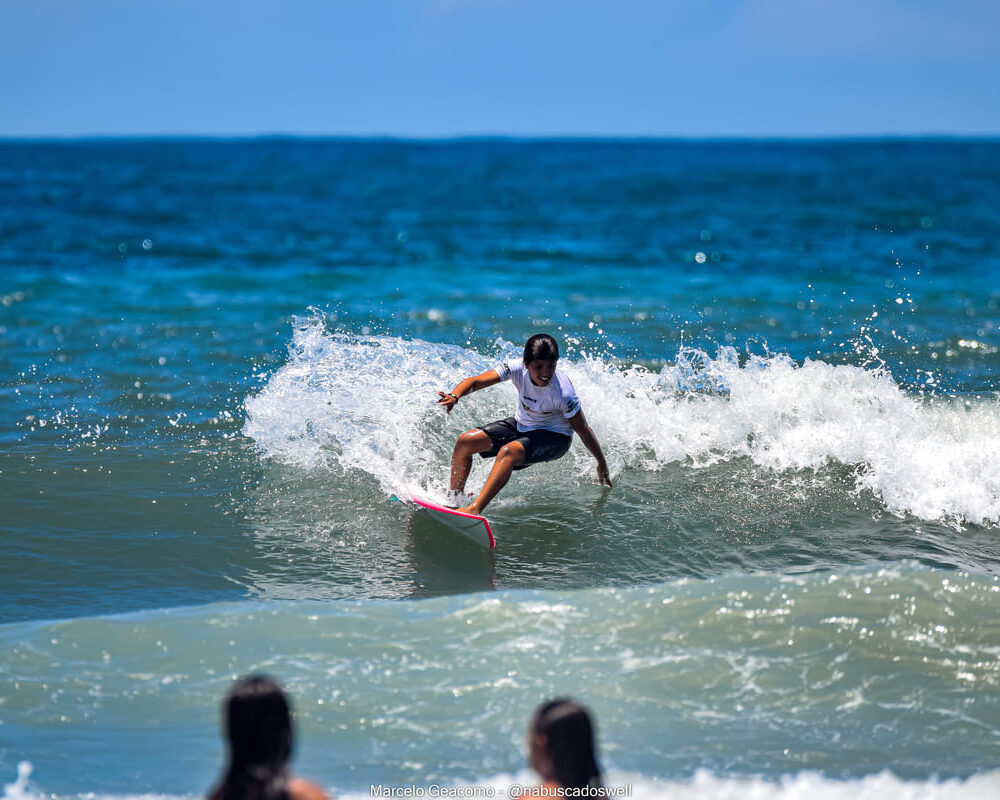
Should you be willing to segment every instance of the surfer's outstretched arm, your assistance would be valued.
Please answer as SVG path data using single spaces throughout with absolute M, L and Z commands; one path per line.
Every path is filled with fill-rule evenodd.
M 467 378 L 462 381 L 449 393 L 438 391 L 439 398 L 436 402 L 444 407 L 448 414 L 461 397 L 484 388 L 500 383 L 500 376 L 496 370 L 490 370 L 479 375 Z
M 608 468 L 601 446 L 592 429 L 587 422 L 582 409 L 569 418 L 569 423 L 580 439 L 597 461 L 597 474 L 600 483 L 610 488 L 612 485 Z
M 457 504 L 458 496 L 463 493 L 466 481 L 471 470 L 473 454 L 489 450 L 493 443 L 490 438 L 482 429 L 473 429 L 461 435 L 456 442 L 452 456 L 447 505 Z M 443 406 L 449 415 L 460 398 L 470 393 L 499 383 L 501 378 L 496 370 L 490 370 L 481 374 L 464 379 L 449 393 L 438 391 L 439 398 L 437 404 Z

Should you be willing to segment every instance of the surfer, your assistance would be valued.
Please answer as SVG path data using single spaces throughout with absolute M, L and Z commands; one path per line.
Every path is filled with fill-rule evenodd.
M 522 469 L 532 464 L 559 459 L 568 452 L 574 431 L 596 460 L 598 481 L 611 488 L 609 471 L 601 446 L 587 421 L 572 383 L 565 374 L 556 369 L 559 356 L 558 343 L 548 334 L 537 334 L 528 339 L 524 347 L 522 362 L 512 360 L 482 374 L 464 379 L 450 392 L 438 392 L 438 403 L 449 413 L 463 396 L 506 380 L 513 383 L 519 394 L 515 415 L 465 432 L 458 437 L 452 455 L 449 488 L 444 505 L 478 515 L 507 483 L 513 470 Z M 484 458 L 496 458 L 481 492 L 475 498 L 463 491 L 471 469 L 472 458 L 477 452 Z
M 288 763 L 291 757 L 293 742 L 292 720 L 288 699 L 276 682 L 266 676 L 254 675 L 238 680 L 229 691 L 224 702 L 225 734 L 228 742 L 229 764 L 220 782 L 209 795 L 209 800 L 327 800 L 324 792 L 313 782 L 288 775 Z

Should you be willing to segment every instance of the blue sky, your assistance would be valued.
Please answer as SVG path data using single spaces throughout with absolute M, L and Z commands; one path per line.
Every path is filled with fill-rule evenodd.
M 0 136 L 263 134 L 444 136 L 463 135 L 822 136 L 901 134 L 1000 135 L 1000 4 L 993 0 L 616 0 L 241 0 L 0 0 Z

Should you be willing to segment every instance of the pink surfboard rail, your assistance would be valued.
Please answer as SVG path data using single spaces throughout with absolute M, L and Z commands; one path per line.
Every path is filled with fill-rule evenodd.
M 496 543 L 489 521 L 485 517 L 460 511 L 440 505 L 412 493 L 410 499 L 417 505 L 435 514 L 441 522 L 464 534 L 478 543 L 491 549 L 495 549 Z M 485 539 L 482 535 L 483 531 L 486 535 Z

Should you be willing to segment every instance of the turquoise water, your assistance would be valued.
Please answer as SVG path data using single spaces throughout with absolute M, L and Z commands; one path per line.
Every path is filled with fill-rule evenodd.
M 994 796 L 1000 779 L 1000 407 L 996 388 L 1000 348 L 1000 144 L 994 141 L 728 142 L 587 141 L 120 141 L 0 143 L 0 638 L 0 779 L 14 782 L 21 760 L 33 768 L 6 796 L 193 796 L 205 792 L 221 765 L 216 706 L 233 676 L 262 668 L 283 680 L 299 707 L 299 769 L 339 795 L 367 795 L 370 783 L 472 783 L 502 787 L 525 780 L 522 734 L 533 706 L 551 694 L 573 693 L 596 710 L 605 765 L 643 796 L 972 796 Z M 534 332 L 551 331 L 610 463 L 615 489 L 598 487 L 591 458 L 578 443 L 563 461 L 519 473 L 489 510 L 499 544 L 491 555 L 461 541 L 393 496 L 441 487 L 454 437 L 470 426 L 509 414 L 514 394 L 500 386 L 465 399 L 449 418 L 432 405 L 438 391 L 511 355 Z

